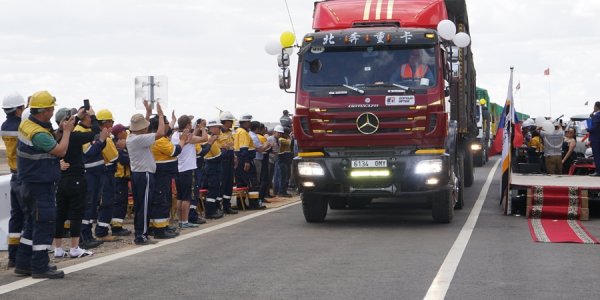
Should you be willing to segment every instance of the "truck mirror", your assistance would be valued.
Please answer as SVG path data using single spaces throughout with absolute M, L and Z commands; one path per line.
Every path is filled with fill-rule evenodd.
M 290 89 L 291 85 L 291 78 L 290 71 L 288 68 L 284 68 L 280 70 L 279 77 L 279 85 L 280 89 L 285 90 Z
M 290 59 L 289 54 L 288 54 L 284 52 L 284 53 L 278 55 L 278 64 L 280 68 L 288 68 L 290 64 Z

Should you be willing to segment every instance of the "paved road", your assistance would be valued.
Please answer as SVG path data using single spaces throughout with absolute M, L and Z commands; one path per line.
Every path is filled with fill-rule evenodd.
M 433 224 L 429 211 L 412 198 L 402 203 L 380 202 L 365 210 L 330 211 L 325 224 L 306 224 L 303 218 L 300 205 L 295 205 L 189 239 L 69 274 L 65 280 L 44 281 L 0 296 L 7 299 L 32 299 L 41 296 L 64 299 L 92 295 L 97 299 L 157 298 L 238 299 L 420 299 L 424 297 L 465 222 L 479 194 L 492 164 L 476 169 L 475 184 L 466 191 L 466 208 L 458 212 L 452 225 Z M 531 242 L 525 217 L 501 216 L 497 202 L 499 198 L 499 172 L 497 172 L 475 228 L 446 295 L 446 299 L 596 299 L 600 293 L 600 246 L 565 244 L 539 244 Z M 592 233 L 600 237 L 600 218 L 584 223 Z M 18 280 L 13 275 L 0 276 L 0 285 Z

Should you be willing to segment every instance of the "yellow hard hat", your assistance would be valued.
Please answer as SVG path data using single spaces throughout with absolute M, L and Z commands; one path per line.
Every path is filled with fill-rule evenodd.
M 56 98 L 53 96 L 47 91 L 39 91 L 30 96 L 29 101 L 29 107 L 34 108 L 46 108 L 56 106 Z
M 96 117 L 98 121 L 114 121 L 112 113 L 108 110 L 106 109 L 102 109 L 96 113 Z
M 479 100 L 480 105 L 484 106 L 488 103 L 487 102 L 486 100 L 482 98 L 482 99 Z

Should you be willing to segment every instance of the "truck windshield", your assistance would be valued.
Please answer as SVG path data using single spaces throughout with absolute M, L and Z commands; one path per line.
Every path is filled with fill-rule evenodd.
M 437 86 L 437 64 L 435 52 L 433 47 L 425 48 L 374 47 L 365 47 L 329 48 L 315 47 L 306 51 L 302 58 L 302 87 L 306 90 L 313 90 L 320 87 L 326 87 L 347 85 L 354 86 L 388 86 L 394 84 L 398 84 L 415 89 L 423 89 Z

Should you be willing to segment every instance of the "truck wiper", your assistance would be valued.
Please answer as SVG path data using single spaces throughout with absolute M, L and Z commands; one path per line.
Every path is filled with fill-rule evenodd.
M 371 86 L 381 86 L 381 87 L 385 86 L 389 87 L 391 86 L 396 87 L 402 89 L 400 90 L 388 90 L 388 93 L 395 93 L 399 92 L 410 93 L 414 94 L 415 92 L 415 90 L 414 89 L 407 86 L 402 85 L 394 83 L 380 82 L 374 84 Z
M 348 85 L 349 84 L 342 84 L 342 86 L 359 93 L 362 94 L 366 93 L 365 92 L 365 91 L 356 87 Z

